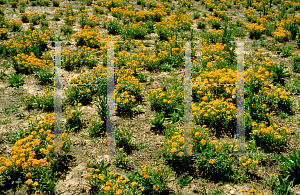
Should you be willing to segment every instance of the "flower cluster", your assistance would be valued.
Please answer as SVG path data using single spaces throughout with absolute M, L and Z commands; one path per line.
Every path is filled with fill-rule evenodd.
M 90 68 L 96 67 L 98 62 L 97 61 L 96 57 L 95 59 L 95 54 L 97 50 L 93 48 L 88 47 L 84 45 L 82 46 L 78 46 L 78 49 L 72 52 L 70 51 L 72 50 L 63 50 L 63 67 L 67 70 L 73 70 L 75 67 L 78 68 L 82 66 L 87 66 Z
M 183 102 L 183 95 L 182 91 L 184 90 L 176 89 L 173 90 L 169 89 L 165 90 L 167 91 L 162 91 L 162 88 L 159 88 L 155 89 L 150 89 L 150 93 L 148 95 L 148 99 L 150 100 L 151 104 L 151 108 L 156 111 L 165 113 L 165 116 L 167 116 L 173 113 Z M 183 115 L 183 113 L 180 113 L 180 115 Z
M 119 195 L 123 194 L 127 195 L 132 194 L 156 193 L 160 193 L 167 188 L 166 184 L 168 181 L 169 172 L 163 168 L 157 166 L 156 169 L 151 169 L 149 165 L 146 164 L 138 170 L 132 173 L 127 176 L 123 176 L 118 174 L 116 174 L 112 171 L 108 172 L 106 169 L 96 168 L 89 168 L 89 172 L 84 179 L 88 180 L 89 183 L 93 190 L 91 191 L 94 193 L 111 193 Z M 103 160 L 101 165 L 104 165 Z
M 282 27 L 278 27 L 278 29 L 277 30 L 273 32 L 273 35 L 276 41 L 278 41 L 282 43 L 288 41 L 289 37 L 290 37 L 291 33 L 290 31 L 286 30 Z
M 22 101 L 27 109 L 29 110 L 35 108 L 41 109 L 45 111 L 53 111 L 54 107 L 54 95 L 52 91 L 51 92 L 49 88 L 44 88 L 41 92 L 36 95 L 24 95 L 24 98 L 23 96 Z
M 77 46 L 81 46 L 85 45 L 89 47 L 94 48 L 98 47 L 103 46 L 103 43 L 99 42 L 99 41 L 103 40 L 103 39 L 99 32 L 98 27 L 92 28 L 88 26 L 84 26 L 84 27 L 85 28 L 81 29 L 73 35 L 72 34 L 72 38 L 76 38 L 75 39 Z
M 66 109 L 68 113 L 67 116 L 67 118 L 65 126 L 67 131 L 77 131 L 81 128 L 82 124 L 81 119 L 81 111 L 79 111 L 79 107 L 83 105 L 80 103 L 76 104 L 75 109 L 70 111 L 70 107 L 67 107 Z
M 267 30 L 266 29 L 263 24 L 254 23 L 250 23 L 245 27 L 249 30 L 250 34 L 250 38 L 254 38 L 259 39 L 261 36 L 263 32 L 263 31 Z
M 196 125 L 206 125 L 210 128 L 212 128 L 216 130 L 218 136 L 222 130 L 229 131 L 230 131 L 232 135 L 235 129 L 234 127 L 233 129 L 236 118 L 235 120 L 236 113 L 236 108 L 233 103 L 230 102 L 231 97 L 228 101 L 223 100 L 225 99 L 219 100 L 213 100 L 207 101 L 209 100 L 207 96 L 204 96 L 201 103 L 197 104 L 192 104 L 192 107 L 194 118 Z
M 9 183 L 13 183 L 21 180 L 22 182 L 27 184 L 30 191 L 33 192 L 41 191 L 45 192 L 53 193 L 55 180 L 54 174 L 58 171 L 58 166 L 67 161 L 66 156 L 60 156 L 46 155 L 55 150 L 54 145 L 53 146 L 55 135 L 53 134 L 54 124 L 54 113 L 50 114 L 45 114 L 41 121 L 34 121 L 30 117 L 31 126 L 27 131 L 23 131 L 24 135 L 21 139 L 16 140 L 14 145 L 11 149 L 12 158 L 0 157 L 0 168 L 2 176 L 6 178 L 4 182 Z M 62 152 L 65 153 L 70 151 L 70 141 L 66 137 L 68 133 L 62 133 Z
M 268 126 L 267 127 L 265 123 L 258 124 L 254 123 L 255 128 L 254 129 L 252 133 L 256 142 L 257 146 L 261 147 L 267 151 L 268 152 L 273 151 L 280 152 L 286 146 L 288 137 L 286 136 L 292 131 L 284 126 L 280 128 L 278 125 Z
M 0 39 L 2 40 L 6 39 L 8 34 L 6 34 L 10 31 L 6 28 L 0 28 Z

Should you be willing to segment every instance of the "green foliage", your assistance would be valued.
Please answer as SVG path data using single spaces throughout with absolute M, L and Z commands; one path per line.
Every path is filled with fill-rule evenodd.
M 53 81 L 54 76 L 54 72 L 53 69 L 42 67 L 35 73 L 35 74 L 40 83 L 41 84 L 43 85 L 52 83 Z
M 283 86 L 285 85 L 285 78 L 287 78 L 291 76 L 291 74 L 288 74 L 288 71 L 284 71 L 284 68 L 282 63 L 280 63 L 280 66 L 272 66 L 273 79 L 273 83 L 275 84 L 278 83 Z
M 53 3 L 53 7 L 59 7 L 60 1 L 58 0 L 54 0 L 52 1 Z
M 122 24 L 119 24 L 121 23 L 117 20 L 109 20 L 105 25 L 105 27 L 108 31 L 108 33 L 113 35 L 120 34 L 122 30 Z
M 67 109 L 69 112 L 68 113 L 66 122 L 65 127 L 68 132 L 72 132 L 73 131 L 77 132 L 81 129 L 82 125 L 81 118 L 81 114 L 82 112 L 78 109 L 80 104 L 79 102 L 78 106 L 75 106 L 75 110 L 69 111 L 68 107 Z
M 126 155 L 126 153 L 122 153 L 124 154 L 118 155 L 116 157 L 116 162 L 114 162 L 114 165 L 117 167 L 127 169 L 125 168 L 129 168 L 128 165 L 133 161 L 129 160 L 127 153 Z M 124 148 L 120 148 L 119 151 L 122 151 L 123 149 Z
M 175 112 L 179 114 L 181 116 L 183 116 L 183 111 L 184 110 L 180 109 L 182 104 L 183 104 L 183 93 L 181 92 L 182 88 L 181 84 L 176 83 L 175 82 L 171 88 L 172 89 L 165 89 L 163 92 L 161 87 L 155 90 L 154 89 L 150 89 L 150 93 L 148 97 L 151 103 L 151 109 L 156 111 L 159 112 L 164 112 L 164 116 L 168 117 L 171 114 Z
M 293 71 L 297 73 L 300 73 L 300 56 L 294 56 L 293 61 L 293 65 L 292 63 L 293 67 Z
M 273 152 L 280 153 L 286 147 L 288 138 L 286 133 L 282 129 L 278 128 L 276 128 L 273 126 L 262 126 L 264 127 L 259 127 L 259 130 L 253 130 L 253 139 L 258 147 L 260 147 L 266 151 L 264 152 Z M 263 125 L 265 124 L 260 124 Z
M 290 186 L 286 181 L 286 177 L 284 180 L 281 175 L 278 175 L 278 177 L 280 184 L 274 188 L 273 193 L 276 195 L 292 195 L 293 193 L 292 194 Z
M 124 27 L 121 33 L 121 37 L 124 39 L 132 38 L 135 39 L 144 39 L 148 31 L 147 24 L 143 22 L 139 22 L 139 23 L 131 25 L 125 26 Z
M 184 176 L 182 176 L 178 178 L 178 182 L 181 188 L 182 188 L 187 185 L 192 181 L 193 177 L 188 175 Z
M 200 12 L 198 11 L 199 12 L 194 12 L 193 14 L 193 18 L 196 19 L 200 18 Z
M 35 103 L 36 107 L 42 110 L 47 111 L 54 111 L 54 96 L 53 92 L 47 91 L 45 93 L 41 93 L 37 95 L 34 97 L 35 101 Z
M 250 112 L 250 115 L 253 120 L 253 121 L 258 122 L 264 121 L 269 122 L 269 118 L 265 115 L 268 113 L 267 109 L 263 108 L 262 105 L 264 103 L 262 98 L 259 96 L 254 95 L 249 95 L 249 97 L 245 99 L 245 111 L 246 109 L 249 114 Z M 250 94 L 251 94 L 251 92 L 249 93 Z M 247 93 L 248 94 L 248 90 Z
M 169 178 L 170 171 L 164 168 L 157 167 L 155 170 L 150 168 L 149 165 L 146 165 L 142 168 L 140 168 L 134 172 L 131 173 L 128 178 L 135 181 L 140 185 L 144 187 L 143 195 L 144 194 L 168 194 L 167 189 L 168 189 L 167 184 L 169 182 Z M 153 187 L 156 186 L 158 187 Z
M 27 132 L 23 129 L 18 129 L 20 130 L 16 130 L 12 132 L 7 135 L 8 138 L 11 143 L 15 143 L 16 141 L 25 137 L 26 133 Z
M 71 34 L 73 33 L 73 29 L 71 25 L 62 25 L 61 28 L 61 32 L 65 33 L 64 34 L 64 35 Z
M 294 51 L 294 48 L 290 46 L 289 47 L 285 47 L 282 49 L 281 50 L 281 54 L 279 54 L 283 57 L 287 57 L 291 56 L 293 51 Z
M 284 112 L 280 111 L 279 110 L 279 114 L 280 118 L 284 119 L 288 117 L 288 114 Z
M 293 154 L 292 153 L 289 157 L 289 159 L 285 158 L 281 153 L 280 155 L 281 159 L 284 164 L 280 166 L 281 168 L 282 173 L 286 176 L 288 180 L 293 181 L 294 184 L 299 184 L 300 182 L 300 177 L 299 179 L 300 171 L 300 151 L 298 151 L 298 155 L 297 157 L 297 153 L 296 149 L 294 149 Z
M 10 106 L 3 108 L 3 110 L 6 115 L 11 115 L 9 114 L 16 112 L 14 111 L 18 110 L 19 106 L 12 105 L 8 105 Z
M 14 74 L 10 74 L 9 77 L 9 85 L 15 88 L 18 88 L 24 84 L 24 81 L 25 77 L 21 77 L 23 76 L 19 73 L 18 74 L 16 73 L 12 73 Z
M 106 128 L 107 106 L 106 94 L 102 94 L 104 93 L 100 90 L 98 90 L 97 98 L 95 98 L 97 109 L 98 116 L 100 120 L 91 119 L 90 122 L 88 130 L 90 136 L 93 137 L 98 137 L 105 134 L 104 133 Z M 98 87 L 97 89 L 99 89 Z
M 266 44 L 262 37 L 258 40 L 260 40 L 260 44 L 262 47 L 266 47 Z
M 160 131 L 158 132 L 162 132 L 162 131 L 164 128 L 163 124 L 165 120 L 165 116 L 164 118 L 163 113 L 160 113 L 160 115 L 157 111 L 156 113 L 156 117 L 155 119 L 151 121 L 151 123 L 154 127 L 154 129 Z
M 201 19 L 196 19 L 197 28 L 201 29 L 205 29 L 206 25 L 206 22 L 204 18 L 199 18 Z
M 130 128 L 116 128 L 114 132 L 114 137 L 116 141 L 116 146 L 119 148 L 123 148 L 126 153 L 130 154 L 132 152 L 133 144 L 131 140 L 131 139 L 133 132 Z
M 74 85 L 76 86 L 69 87 L 66 92 L 66 94 L 67 100 L 65 100 L 71 104 L 78 103 L 83 103 L 81 104 L 85 105 L 89 104 L 92 100 L 92 96 L 91 92 L 90 87 L 84 86 L 78 86 Z

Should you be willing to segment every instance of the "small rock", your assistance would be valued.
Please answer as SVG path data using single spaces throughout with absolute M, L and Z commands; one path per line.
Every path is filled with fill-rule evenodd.
M 230 192 L 231 195 L 234 195 L 235 193 L 234 189 L 233 191 L 232 189 Z
M 40 91 L 40 89 L 38 88 L 36 88 L 36 91 Z

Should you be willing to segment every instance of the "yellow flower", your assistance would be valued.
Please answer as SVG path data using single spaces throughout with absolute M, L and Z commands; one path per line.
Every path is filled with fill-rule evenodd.
M 132 182 L 131 184 L 133 187 L 137 185 L 137 183 L 136 182 Z
M 153 185 L 153 189 L 155 190 L 159 188 L 159 185 Z
M 172 155 L 173 154 L 176 152 L 176 148 L 172 148 L 171 151 Z
M 34 182 L 33 185 L 36 186 L 38 185 L 38 182 Z
M 215 160 L 214 159 L 210 159 L 209 162 L 210 164 L 214 164 L 215 162 Z
M 32 179 L 28 179 L 26 182 L 27 185 L 29 185 L 33 183 Z
M 211 142 L 212 144 L 216 144 L 218 142 L 213 140 Z
M 121 98 L 119 96 L 117 99 L 116 97 L 116 101 L 118 104 L 121 100 Z
M 0 168 L 0 172 L 7 170 L 6 169 L 6 167 L 5 166 L 1 166 Z
M 27 173 L 26 176 L 27 177 L 31 177 L 31 173 Z
M 107 192 L 112 188 L 110 186 L 106 186 L 101 188 Z
M 240 192 L 245 192 L 245 190 L 243 189 L 241 189 Z
M 5 162 L 5 166 L 8 167 L 12 167 L 12 162 L 10 160 L 6 160 Z
M 258 130 L 253 130 L 253 135 L 258 135 Z
M 122 190 L 118 189 L 120 190 L 116 190 L 116 195 L 121 195 L 122 194 Z

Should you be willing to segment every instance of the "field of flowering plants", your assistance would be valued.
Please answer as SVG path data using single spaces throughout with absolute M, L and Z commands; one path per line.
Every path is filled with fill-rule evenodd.
M 17 195 L 58 195 L 91 194 L 118 195 L 149 194 L 258 195 L 285 195 L 300 194 L 300 52 L 300 0 L 101 0 L 0 0 L 0 194 Z M 114 92 L 110 95 L 111 71 L 114 76 Z M 115 154 L 107 153 L 112 142 L 115 149 Z M 113 123 L 112 134 L 107 129 Z M 108 102 L 113 102 L 115 107 L 109 106 Z M 60 147 L 56 145 L 61 138 Z M 240 146 L 245 146 L 241 153 Z M 245 84 L 239 88 L 241 81 Z

